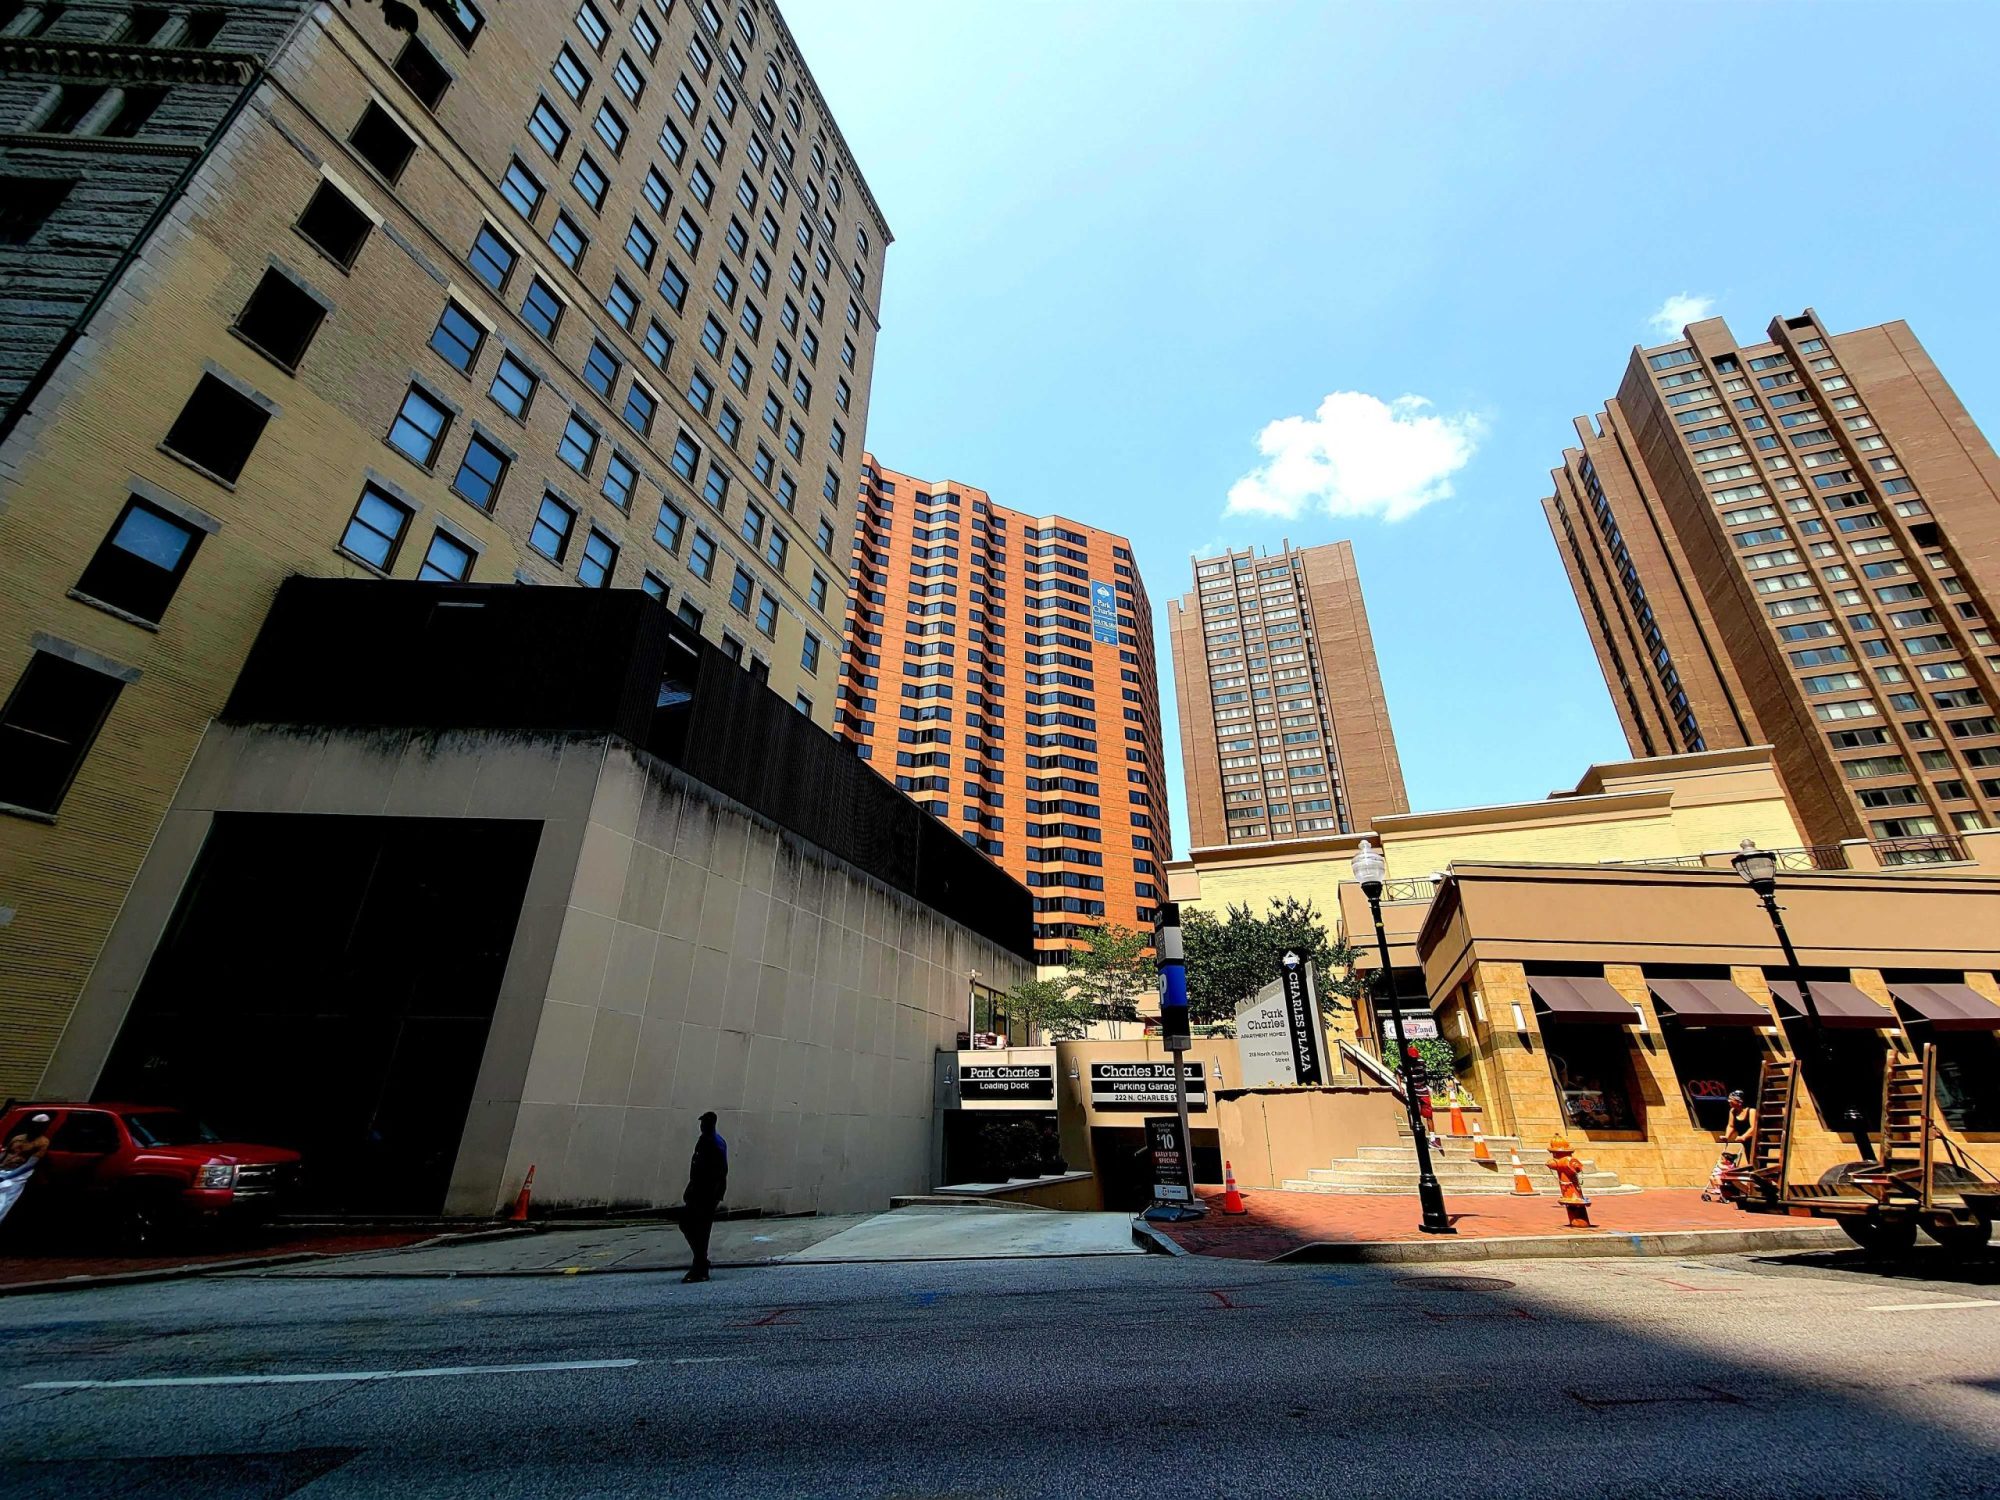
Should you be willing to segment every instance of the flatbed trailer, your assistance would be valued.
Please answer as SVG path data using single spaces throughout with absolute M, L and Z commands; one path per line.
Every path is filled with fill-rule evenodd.
M 1844 1163 L 1811 1185 L 1793 1182 L 1791 1148 L 1798 1092 L 1798 1064 L 1795 1058 L 1766 1059 L 1760 1080 L 1757 1121 L 1745 1163 L 1727 1177 L 1725 1187 L 1745 1212 L 1832 1218 L 1855 1243 L 1870 1250 L 1899 1251 L 1910 1249 L 1920 1228 L 1942 1247 L 1969 1251 L 1989 1245 L 1995 1216 L 2000 1216 L 2000 1184 L 1943 1132 L 1936 1115 L 1935 1046 L 1926 1043 L 1917 1059 L 1891 1058 L 1885 1069 L 1879 1160 Z

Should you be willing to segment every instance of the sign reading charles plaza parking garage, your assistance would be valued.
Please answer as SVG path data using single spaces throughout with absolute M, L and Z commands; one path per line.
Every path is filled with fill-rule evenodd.
M 1111 584 L 1092 580 L 1090 585 L 1093 640 L 1098 643 L 1116 645 L 1119 640 L 1117 617 L 1116 592 Z
M 1093 1109 L 1175 1108 L 1177 1099 L 1173 1061 L 1090 1064 L 1090 1096 Z M 1201 1062 L 1186 1062 L 1184 1066 L 1190 1111 L 1207 1109 L 1206 1068 Z
M 966 1102 L 1031 1102 L 1052 1103 L 1055 1097 L 1055 1071 L 1053 1063 L 961 1063 L 959 1069 L 960 1099 Z

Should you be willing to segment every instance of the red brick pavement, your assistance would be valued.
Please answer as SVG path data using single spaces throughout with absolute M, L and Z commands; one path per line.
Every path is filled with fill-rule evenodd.
M 1261 1190 L 1243 1194 L 1246 1216 L 1224 1216 L 1221 1192 L 1203 1193 L 1211 1212 L 1200 1222 L 1156 1225 L 1191 1253 L 1231 1258 L 1266 1261 L 1304 1244 L 1430 1240 L 1418 1228 L 1422 1216 L 1416 1196 L 1319 1194 Z M 1757 1219 L 1729 1205 L 1702 1202 L 1698 1191 L 1661 1189 L 1593 1198 L 1589 1212 L 1598 1232 L 1608 1238 L 1639 1233 L 1697 1230 L 1731 1230 L 1810 1221 Z M 1566 1230 L 1564 1211 L 1555 1197 L 1518 1198 L 1498 1195 L 1447 1196 L 1446 1205 L 1459 1239 L 1558 1235 L 1588 1238 L 1588 1232 Z
M 294 1255 L 336 1256 L 370 1250 L 399 1248 L 437 1237 L 434 1230 L 413 1231 L 276 1233 L 248 1242 L 238 1239 L 216 1245 L 188 1244 L 174 1254 L 140 1257 L 50 1253 L 23 1255 L 0 1251 L 0 1287 L 47 1282 L 53 1290 L 63 1283 L 131 1273 L 170 1271 L 186 1267 Z

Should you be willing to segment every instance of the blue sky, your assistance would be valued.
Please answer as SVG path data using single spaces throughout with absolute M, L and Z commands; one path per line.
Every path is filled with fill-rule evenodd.
M 1190 585 L 1188 555 L 1221 544 L 1354 541 L 1413 807 L 1437 808 L 1538 797 L 1626 749 L 1538 505 L 1577 415 L 1597 410 L 1669 297 L 1704 298 L 1746 341 L 1776 316 L 1813 306 L 1835 330 L 1906 318 L 1989 434 L 2000 433 L 2000 374 L 1978 356 L 1999 346 L 2000 126 L 1989 68 L 2000 42 L 2000 6 L 1979 3 L 1555 4 L 1007 3 L 1003 0 L 785 0 L 785 12 L 897 237 L 889 253 L 867 441 L 894 468 L 978 485 L 1009 506 L 1068 514 L 1131 535 L 1155 606 L 1177 852 L 1187 847 L 1163 610 Z M 1313 416 L 1335 392 L 1324 421 L 1281 429 L 1310 458 L 1248 486 L 1269 423 Z

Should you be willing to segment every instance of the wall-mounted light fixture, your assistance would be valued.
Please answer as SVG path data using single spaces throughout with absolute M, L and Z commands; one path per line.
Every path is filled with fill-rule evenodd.
M 1528 1034 L 1530 1028 L 1522 1006 L 1519 1001 L 1512 1001 L 1511 1006 L 1514 1029 L 1524 1036 Z

